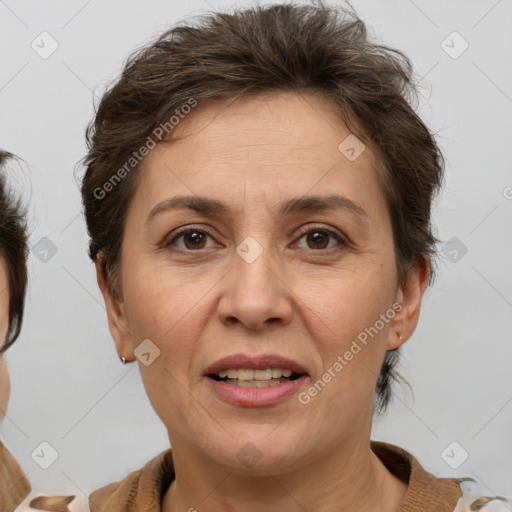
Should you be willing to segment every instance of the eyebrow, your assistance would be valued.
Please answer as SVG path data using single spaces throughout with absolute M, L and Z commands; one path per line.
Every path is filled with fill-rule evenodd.
M 368 214 L 361 205 L 348 198 L 338 195 L 330 195 L 328 196 L 306 196 L 299 198 L 293 198 L 281 204 L 278 211 L 280 216 L 288 216 L 302 212 L 309 211 L 342 210 L 346 210 L 355 214 L 363 220 L 368 219 Z M 233 215 L 234 211 L 227 204 L 217 200 L 205 197 L 195 196 L 178 196 L 164 201 L 155 206 L 148 215 L 146 222 L 148 222 L 158 214 L 164 212 L 186 208 L 205 215 Z

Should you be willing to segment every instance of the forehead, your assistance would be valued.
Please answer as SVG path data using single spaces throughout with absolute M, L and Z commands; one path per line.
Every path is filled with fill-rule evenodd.
M 261 163 L 272 162 L 273 157 L 278 159 L 274 164 L 279 164 L 279 159 L 285 153 L 287 157 L 286 163 L 302 163 L 304 156 L 308 156 L 307 160 L 315 159 L 329 161 L 340 156 L 340 144 L 348 137 L 352 137 L 353 142 L 357 141 L 356 137 L 337 113 L 335 105 L 320 93 L 275 92 L 242 98 L 211 101 L 199 107 L 183 118 L 172 133 L 172 144 L 178 152 L 181 147 L 190 149 L 190 137 L 211 145 L 209 153 L 212 156 L 229 153 L 231 158 L 248 159 L 252 153 L 265 153 L 265 160 Z M 378 163 L 373 148 L 367 147 L 361 155 L 361 160 L 371 167 L 377 167 Z M 198 146 L 198 151 L 188 155 L 189 159 L 205 156 Z
M 170 190 L 189 194 L 222 196 L 236 207 L 245 200 L 262 196 L 271 201 L 285 189 L 289 190 L 290 196 L 305 195 L 310 190 L 316 194 L 331 194 L 342 190 L 357 195 L 366 190 L 368 196 L 382 195 L 379 185 L 380 162 L 370 146 L 365 146 L 350 130 L 337 113 L 333 104 L 320 94 L 277 93 L 232 100 L 214 101 L 197 107 L 176 126 L 171 141 L 157 145 L 141 163 L 137 195 L 163 200 Z M 353 152 L 347 154 L 347 148 Z

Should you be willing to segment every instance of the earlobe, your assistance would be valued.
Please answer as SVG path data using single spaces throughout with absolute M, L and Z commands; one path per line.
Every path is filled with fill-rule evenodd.
M 407 274 L 406 282 L 399 288 L 395 299 L 397 303 L 401 303 L 401 309 L 396 314 L 393 320 L 393 326 L 388 337 L 387 350 L 393 350 L 398 348 L 409 339 L 416 327 L 419 319 L 422 299 L 429 280 L 430 270 L 430 263 L 427 257 L 411 267 Z
M 101 256 L 99 254 L 95 262 L 97 281 L 103 297 L 105 304 L 108 320 L 109 329 L 115 343 L 118 354 L 121 360 L 123 358 L 130 360 L 135 358 L 132 347 L 130 333 L 125 313 L 123 300 L 113 296 L 107 277 L 104 272 L 102 266 Z

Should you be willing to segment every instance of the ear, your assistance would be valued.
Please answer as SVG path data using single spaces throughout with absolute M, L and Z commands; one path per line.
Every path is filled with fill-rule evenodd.
M 110 285 L 108 278 L 103 271 L 101 254 L 99 255 L 95 262 L 97 281 L 100 289 L 103 296 L 107 312 L 109 329 L 115 343 L 116 349 L 120 358 L 125 357 L 127 361 L 133 361 L 135 357 L 131 343 L 130 333 L 125 311 L 123 300 L 112 296 Z
M 423 295 L 428 284 L 431 268 L 429 259 L 425 257 L 409 269 L 405 283 L 397 291 L 395 301 L 401 304 L 402 308 L 396 313 L 393 319 L 393 326 L 390 332 L 387 344 L 387 350 L 393 350 L 398 348 L 410 338 L 418 323 Z

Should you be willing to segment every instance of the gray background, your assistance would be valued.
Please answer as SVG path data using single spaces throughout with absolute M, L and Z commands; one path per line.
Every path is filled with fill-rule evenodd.
M 43 254 L 44 245 L 32 250 L 26 320 L 20 340 L 7 354 L 13 387 L 9 411 L 1 432 L 3 440 L 17 457 L 36 490 L 87 493 L 138 468 L 169 445 L 166 432 L 147 401 L 136 365 L 121 366 L 108 331 L 106 316 L 92 266 L 86 254 L 86 237 L 74 167 L 84 155 L 84 130 L 93 113 L 93 96 L 99 97 L 109 81 L 116 77 L 129 53 L 177 20 L 212 8 L 219 9 L 250 2 L 202 1 L 26 1 L 0 0 L 0 146 L 21 156 L 28 163 L 18 180 L 31 202 L 32 248 L 46 237 L 55 246 L 56 254 Z M 510 268 L 512 257 L 512 174 L 510 153 L 512 130 L 512 2 L 508 0 L 456 1 L 357 1 L 353 4 L 378 38 L 408 53 L 424 83 L 418 112 L 438 136 L 447 160 L 447 180 L 435 214 L 439 237 L 446 242 L 456 237 L 440 260 L 438 279 L 426 296 L 419 326 L 403 351 L 403 373 L 415 392 L 398 387 L 387 416 L 374 425 L 373 438 L 397 444 L 412 452 L 428 470 L 440 476 L 470 476 L 480 481 L 490 493 L 512 497 L 512 282 Z M 58 43 L 58 50 L 43 60 L 30 46 L 46 30 Z M 47 469 L 42 469 L 31 456 L 35 449 L 41 463 L 50 462 L 51 450 L 37 447 L 45 440 L 58 452 L 58 459 Z M 457 470 L 449 466 L 461 461 L 464 449 L 470 456 Z M 457 31 L 470 46 L 455 58 L 465 43 L 452 32 Z M 445 450 L 455 440 L 458 445 Z

